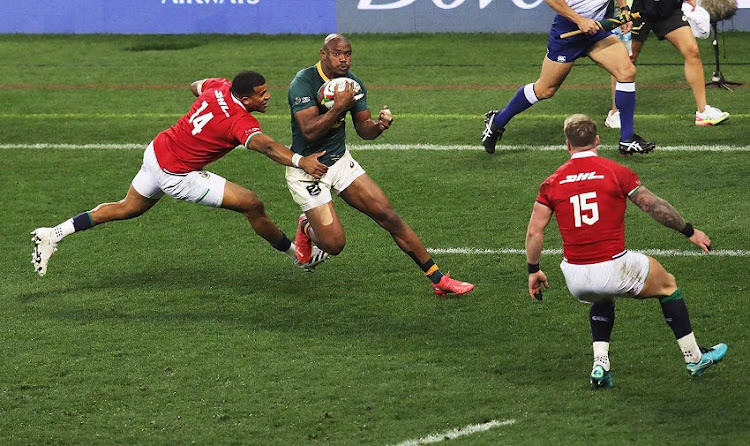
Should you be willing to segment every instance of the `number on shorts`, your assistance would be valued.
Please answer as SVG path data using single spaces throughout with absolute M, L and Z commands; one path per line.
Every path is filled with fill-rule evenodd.
M 194 127 L 192 131 L 192 135 L 195 135 L 201 132 L 203 128 L 214 116 L 212 112 L 207 113 L 203 115 L 197 116 L 208 107 L 208 103 L 205 101 L 203 101 L 200 107 L 196 111 L 190 118 L 188 123 L 192 123 Z
M 572 196 L 571 196 L 569 201 L 572 203 L 574 209 L 575 227 L 581 227 L 583 222 L 584 224 L 591 225 L 595 224 L 599 219 L 599 215 L 598 204 L 594 201 L 588 201 L 596 198 L 596 192 L 590 192 Z M 581 214 L 586 211 L 590 211 L 592 215 L 583 215 Z

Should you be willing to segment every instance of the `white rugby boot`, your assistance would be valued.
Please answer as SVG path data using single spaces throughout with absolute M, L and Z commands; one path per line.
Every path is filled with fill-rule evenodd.
M 32 255 L 32 263 L 36 272 L 40 276 L 44 276 L 47 270 L 48 262 L 53 253 L 57 250 L 57 243 L 53 239 L 53 228 L 38 228 L 31 232 L 34 249 Z

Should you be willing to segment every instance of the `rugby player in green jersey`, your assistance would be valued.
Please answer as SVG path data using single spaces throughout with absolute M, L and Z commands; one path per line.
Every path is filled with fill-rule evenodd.
M 286 169 L 287 186 L 304 213 L 300 216 L 295 244 L 298 259 L 302 262 L 310 256 L 313 244 L 331 255 L 338 255 L 346 245 L 345 232 L 334 208 L 331 193 L 331 188 L 348 204 L 368 216 L 390 233 L 397 245 L 417 263 L 431 281 L 436 295 L 443 296 L 449 294 L 462 295 L 471 291 L 474 285 L 452 279 L 441 272 L 419 238 L 394 210 L 384 192 L 351 155 L 346 147 L 346 115 L 350 114 L 357 135 L 366 141 L 375 139 L 391 126 L 393 120 L 390 110 L 384 106 L 380 111 L 377 119 L 373 119 L 367 103 L 367 90 L 358 77 L 350 72 L 352 49 L 350 42 L 340 34 L 330 34 L 325 38 L 318 63 L 298 72 L 290 85 L 288 97 L 292 117 L 291 122 L 293 137 L 292 151 L 301 156 L 325 152 L 318 160 L 328 166 L 328 172 L 318 180 L 295 166 Z M 336 89 L 333 100 L 334 104 L 330 109 L 318 103 L 317 92 L 329 80 L 347 76 L 360 84 L 362 94 L 355 94 L 354 86 L 350 83 L 343 89 Z

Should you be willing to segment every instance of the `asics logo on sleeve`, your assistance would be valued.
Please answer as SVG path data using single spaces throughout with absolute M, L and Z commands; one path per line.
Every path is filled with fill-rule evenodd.
M 580 181 L 599 179 L 604 179 L 604 175 L 597 175 L 595 170 L 594 172 L 589 172 L 570 175 L 567 175 L 565 179 L 560 181 L 559 184 L 563 184 L 568 183 Z

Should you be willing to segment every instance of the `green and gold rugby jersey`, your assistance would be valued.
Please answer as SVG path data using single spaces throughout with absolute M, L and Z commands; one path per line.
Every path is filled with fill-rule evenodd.
M 306 141 L 294 117 L 296 112 L 312 107 L 317 107 L 321 115 L 329 110 L 317 102 L 317 93 L 321 86 L 330 79 L 323 73 L 320 61 L 317 64 L 299 71 L 291 82 L 288 93 L 288 101 L 291 111 L 291 123 L 293 138 L 291 150 L 296 153 L 307 156 L 313 153 L 325 151 L 325 155 L 320 158 L 320 162 L 330 167 L 343 156 L 346 150 L 345 144 L 346 136 L 346 114 L 323 136 L 319 140 L 310 142 Z M 350 72 L 345 76 L 358 82 L 362 89 L 363 97 L 356 101 L 347 113 L 356 113 L 368 109 L 367 100 L 367 90 L 359 78 Z

